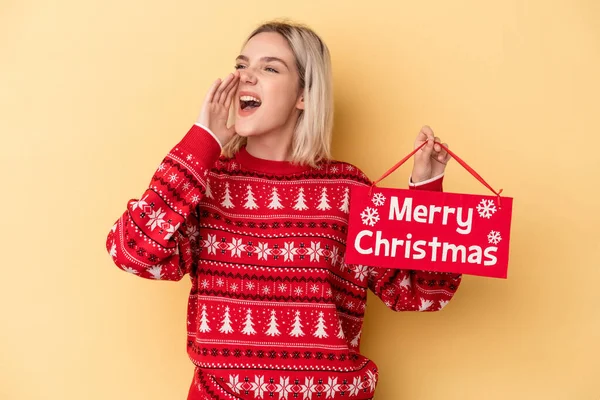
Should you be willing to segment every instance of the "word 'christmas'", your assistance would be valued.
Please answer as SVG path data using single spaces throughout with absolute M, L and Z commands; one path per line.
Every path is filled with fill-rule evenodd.
M 361 254 L 366 255 L 373 254 L 378 257 L 382 252 L 385 257 L 396 257 L 399 247 L 404 247 L 404 259 L 410 259 L 417 260 L 426 258 L 428 251 L 430 254 L 429 259 L 433 262 L 438 261 L 438 251 L 441 247 L 441 261 L 459 262 L 473 264 L 480 264 L 482 263 L 486 266 L 491 266 L 497 264 L 497 258 L 495 254 L 497 250 L 497 246 L 490 246 L 483 249 L 481 246 L 473 245 L 467 247 L 463 245 L 457 245 L 445 242 L 438 241 L 438 237 L 433 237 L 430 241 L 422 240 L 417 240 L 412 243 L 412 234 L 408 233 L 405 239 L 399 239 L 394 237 L 389 239 L 383 238 L 381 230 L 376 232 L 374 241 L 366 238 L 372 238 L 374 234 L 371 230 L 363 230 L 357 234 L 354 244 L 355 249 Z

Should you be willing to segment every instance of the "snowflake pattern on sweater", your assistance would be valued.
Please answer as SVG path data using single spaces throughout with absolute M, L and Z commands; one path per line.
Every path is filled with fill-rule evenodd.
M 145 193 L 128 203 L 127 209 L 108 233 L 106 247 L 115 264 L 124 271 L 149 279 L 177 281 L 188 275 L 192 285 L 188 301 L 187 342 L 188 354 L 196 368 L 189 399 L 314 399 L 372 399 L 377 382 L 378 366 L 359 352 L 368 289 L 372 290 L 390 308 L 397 311 L 439 311 L 450 301 L 460 283 L 461 275 L 399 269 L 384 269 L 344 263 L 349 207 L 350 188 L 355 185 L 370 185 L 370 180 L 357 168 L 347 163 L 326 161 L 313 168 L 282 161 L 263 160 L 252 156 L 243 147 L 232 159 L 220 156 L 220 146 L 207 130 L 195 125 L 160 164 Z M 441 179 L 418 188 L 426 190 L 441 190 Z

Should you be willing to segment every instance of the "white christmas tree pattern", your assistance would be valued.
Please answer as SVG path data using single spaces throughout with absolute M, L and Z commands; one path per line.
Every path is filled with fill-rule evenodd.
M 225 189 L 222 202 L 221 203 L 222 206 L 226 208 L 232 208 L 235 206 L 234 205 L 231 200 L 231 195 L 229 187 L 229 182 L 225 182 Z
M 477 210 L 479 214 L 480 217 L 488 219 L 497 211 L 493 200 L 487 200 L 483 199 L 477 206 Z
M 230 310 L 228 306 L 225 308 L 225 312 L 224 317 L 222 321 L 222 325 L 220 329 L 219 328 L 219 332 L 227 334 L 234 332 L 231 326 L 231 321 L 229 312 Z
M 327 193 L 327 188 L 324 187 L 321 194 L 319 206 L 318 204 L 317 209 L 323 211 L 331 209 L 331 206 L 329 205 L 329 201 Z
M 302 329 L 303 325 L 301 324 L 300 315 L 300 311 L 296 311 L 295 314 L 294 322 L 292 326 L 292 329 L 289 334 L 290 336 L 297 337 L 303 336 L 305 335 Z
M 253 193 L 251 185 L 247 185 L 246 202 L 244 205 L 244 208 L 249 209 L 257 209 L 258 205 L 256 204 L 256 200 Z
M 206 305 L 202 305 L 202 310 L 199 331 L 203 333 L 206 333 L 211 331 L 210 327 L 208 325 L 208 320 L 207 316 Z
M 373 208 L 369 207 L 368 207 L 360 214 L 363 224 L 365 225 L 374 226 L 378 222 L 380 218 L 377 210 Z
M 360 338 L 362 331 L 363 330 L 359 330 L 359 331 L 355 336 L 350 343 L 351 346 L 354 347 L 358 347 Z
M 399 287 L 402 288 L 410 288 L 411 286 L 410 276 L 409 275 L 405 275 L 402 280 L 399 284 Z
M 244 328 L 241 332 L 246 335 L 251 335 L 256 334 L 256 332 L 253 327 L 254 324 L 252 320 L 252 311 L 250 308 L 247 310 L 246 319 L 244 324 Z
M 419 307 L 419 311 L 425 311 L 429 309 L 433 304 L 433 300 L 429 300 L 421 299 L 421 303 Z
M 372 201 L 375 206 L 383 206 L 385 203 L 386 197 L 381 193 L 375 193 L 372 198 Z
M 277 188 L 273 187 L 272 193 L 270 197 L 270 203 L 267 207 L 270 209 L 281 209 L 284 207 L 283 206 L 280 201 L 279 195 L 277 191 Z
M 317 322 L 316 329 L 313 335 L 318 338 L 324 338 L 328 337 L 328 333 L 327 335 L 325 328 L 326 329 L 324 318 L 324 314 L 323 312 L 319 312 L 319 317 Z
M 343 332 L 342 322 L 340 318 L 339 320 L 338 319 L 339 323 L 337 338 L 342 339 L 346 338 L 345 337 L 344 330 Z
M 304 192 L 304 188 L 300 186 L 298 193 L 295 204 L 293 207 L 295 210 L 300 211 L 308 209 L 308 206 L 306 205 Z
M 149 272 L 153 279 L 159 280 L 163 278 L 162 270 L 162 266 L 158 265 L 153 265 L 155 266 L 148 267 L 147 270 Z
M 268 329 L 265 333 L 270 336 L 278 336 L 280 335 L 280 331 L 278 329 L 278 325 L 276 315 L 276 311 L 272 310 Z
M 339 210 L 347 214 L 349 213 L 349 190 L 350 190 L 347 186 L 344 190 L 344 194 L 342 200 L 342 205 L 341 203 Z
M 498 232 L 493 230 L 488 234 L 487 239 L 488 237 L 488 243 L 496 245 L 502 240 L 501 234 Z
M 207 178 L 206 183 L 205 191 L 205 195 L 208 199 L 209 198 L 213 199 L 212 191 L 211 189 L 210 182 L 210 178 Z

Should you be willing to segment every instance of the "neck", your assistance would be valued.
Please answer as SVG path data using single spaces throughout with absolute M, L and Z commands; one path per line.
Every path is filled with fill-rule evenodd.
M 272 131 L 266 132 L 257 136 L 249 136 L 247 139 L 246 149 L 250 155 L 262 159 L 276 161 L 291 161 L 291 152 L 292 140 L 295 126 L 297 121 L 297 115 L 295 115 L 296 118 L 289 118 L 284 126 Z

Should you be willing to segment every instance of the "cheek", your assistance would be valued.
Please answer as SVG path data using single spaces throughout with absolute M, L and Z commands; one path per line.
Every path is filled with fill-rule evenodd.
M 268 94 L 270 100 L 269 105 L 272 111 L 276 111 L 279 113 L 288 114 L 295 108 L 297 96 L 296 97 L 297 89 L 292 85 L 282 85 L 284 84 L 272 87 Z

